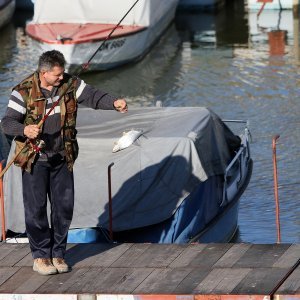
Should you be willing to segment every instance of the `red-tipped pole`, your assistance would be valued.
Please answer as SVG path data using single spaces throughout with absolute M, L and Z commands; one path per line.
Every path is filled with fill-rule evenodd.
M 0 178 L 0 202 L 1 218 L 2 236 L 2 240 L 5 241 L 6 239 L 6 233 L 5 218 L 4 201 L 4 197 L 3 184 L 2 175 Z M 3 166 L 2 167 L 2 162 L 0 162 L 0 172 L 2 172 Z
M 112 199 L 111 182 L 111 169 L 114 164 L 115 163 L 111 163 L 108 167 L 108 188 L 109 206 L 109 232 L 110 240 L 113 241 L 113 229 L 112 212 Z
M 281 135 L 275 135 L 272 140 L 273 158 L 273 164 L 274 184 L 274 191 L 276 210 L 276 216 L 277 236 L 277 243 L 281 243 L 280 221 L 280 212 L 279 205 L 278 188 L 278 184 L 277 167 L 276 148 L 276 143 L 280 136 Z

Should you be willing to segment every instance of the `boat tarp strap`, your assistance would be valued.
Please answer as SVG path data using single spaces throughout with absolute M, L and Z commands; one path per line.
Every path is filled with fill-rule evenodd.
M 80 151 L 74 168 L 75 188 L 75 208 L 71 228 L 86 228 L 98 226 L 108 228 L 109 224 L 108 201 L 108 166 L 113 163 L 111 170 L 111 178 L 113 221 L 113 230 L 118 231 L 142 227 L 158 223 L 170 218 L 181 204 L 201 183 L 206 181 L 209 177 L 223 174 L 226 167 L 240 143 L 240 139 L 227 127 L 215 113 L 208 109 L 199 107 L 161 108 L 131 108 L 128 113 L 122 114 L 112 111 L 94 110 L 87 108 L 79 108 L 77 126 Z M 4 176 L 4 187 L 7 229 L 17 232 L 25 232 L 22 196 L 21 171 L 18 167 L 12 166 Z M 142 130 L 143 134 L 129 147 L 113 154 L 112 150 L 115 142 L 121 137 L 123 132 L 131 129 Z M 8 160 L 12 157 L 13 145 Z

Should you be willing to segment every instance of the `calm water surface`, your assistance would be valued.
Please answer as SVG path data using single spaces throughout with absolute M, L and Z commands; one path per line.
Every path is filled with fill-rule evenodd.
M 130 106 L 148 107 L 153 106 L 159 101 L 165 106 L 206 106 L 212 109 L 224 119 L 240 119 L 249 120 L 253 141 L 251 145 L 254 167 L 252 179 L 241 199 L 239 217 L 239 232 L 238 241 L 257 243 L 276 243 L 275 207 L 273 183 L 272 148 L 272 137 L 276 134 L 281 134 L 277 146 L 281 230 L 282 242 L 300 243 L 300 153 L 299 149 L 300 141 L 299 121 L 300 117 L 299 92 L 299 20 L 293 17 L 292 11 L 263 11 L 260 17 L 245 10 L 242 1 L 236 1 L 219 14 L 178 12 L 175 20 L 161 40 L 143 60 L 135 64 L 105 72 L 86 74 L 82 76 L 85 81 L 114 94 L 126 97 Z M 4 114 L 11 88 L 29 73 L 35 70 L 38 56 L 30 39 L 24 33 L 24 24 L 32 17 L 22 12 L 16 14 L 12 23 L 0 31 L 0 119 Z

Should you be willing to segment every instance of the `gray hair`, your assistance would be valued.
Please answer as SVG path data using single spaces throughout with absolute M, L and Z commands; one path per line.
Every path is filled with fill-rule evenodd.
M 50 50 L 52 51 L 47 51 L 42 54 L 39 59 L 38 64 L 38 70 L 39 72 L 44 71 L 48 71 L 52 70 L 52 68 L 56 66 L 64 68 L 66 63 L 64 56 L 62 53 L 56 50 Z

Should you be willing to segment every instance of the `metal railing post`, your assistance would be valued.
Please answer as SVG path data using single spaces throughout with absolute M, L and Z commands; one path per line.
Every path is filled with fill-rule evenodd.
M 1 219 L 1 228 L 2 233 L 1 240 L 5 241 L 6 239 L 6 230 L 5 217 L 4 202 L 4 198 L 3 181 L 3 177 L 0 177 L 0 201 Z M 0 162 L 0 173 L 2 172 L 3 166 L 2 162 Z
M 278 191 L 278 185 L 277 166 L 276 147 L 276 141 L 279 139 L 280 135 L 275 135 L 272 140 L 273 158 L 273 166 L 274 186 L 274 193 L 275 199 L 276 213 L 276 217 L 277 235 L 277 243 L 281 243 L 280 216 L 279 202 Z
M 113 240 L 113 224 L 112 207 L 112 197 L 111 180 L 111 169 L 114 164 L 115 163 L 111 163 L 108 167 L 108 187 L 109 209 L 109 236 L 111 240 L 112 242 Z

